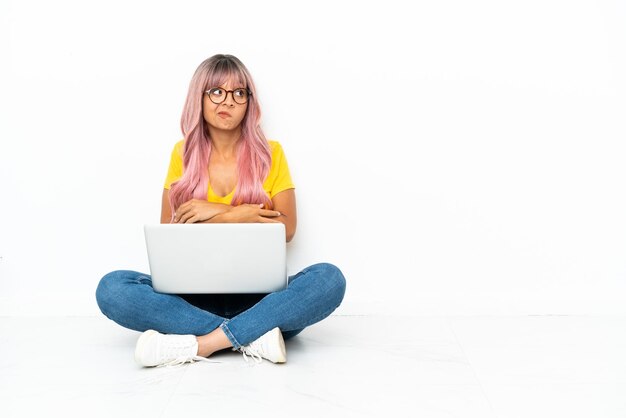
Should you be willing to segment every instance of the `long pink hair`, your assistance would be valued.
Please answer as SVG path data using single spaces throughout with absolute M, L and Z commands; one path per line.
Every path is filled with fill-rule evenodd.
M 184 136 L 183 175 L 178 181 L 172 183 L 169 196 L 173 217 L 177 208 L 183 203 L 194 198 L 206 200 L 209 180 L 208 165 L 212 144 L 203 114 L 203 98 L 205 91 L 212 87 L 220 86 L 230 81 L 250 90 L 246 113 L 241 123 L 242 131 L 237 147 L 237 183 L 231 204 L 235 206 L 246 203 L 263 203 L 265 208 L 271 208 L 273 204 L 261 185 L 269 173 L 271 162 L 271 150 L 260 125 L 261 110 L 257 99 L 255 85 L 249 72 L 242 62 L 234 56 L 218 54 L 202 62 L 196 70 L 191 80 L 181 119 L 181 129 Z

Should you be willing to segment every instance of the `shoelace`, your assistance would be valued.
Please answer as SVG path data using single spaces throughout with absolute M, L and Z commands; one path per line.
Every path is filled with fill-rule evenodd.
M 157 368 L 162 367 L 180 367 L 186 363 L 193 363 L 197 361 L 200 362 L 219 363 L 219 362 L 207 359 L 207 358 L 199 356 L 191 356 L 193 357 L 185 356 L 180 356 L 168 362 L 164 363 L 158 365 Z
M 189 346 L 180 342 L 178 339 L 174 340 L 170 338 L 168 342 L 170 344 L 165 346 L 165 352 L 161 354 L 161 358 L 172 358 L 172 360 L 160 364 L 156 367 L 179 367 L 187 363 L 193 363 L 197 361 L 214 362 L 204 357 L 190 354 L 188 351 Z
M 249 346 L 245 346 L 241 347 L 241 351 L 246 362 L 249 362 L 249 358 L 252 358 L 256 364 L 262 363 L 262 357 L 257 350 L 252 347 L 252 345 L 247 345 Z

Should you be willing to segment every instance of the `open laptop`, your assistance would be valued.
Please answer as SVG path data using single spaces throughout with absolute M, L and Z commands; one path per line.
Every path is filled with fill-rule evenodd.
M 157 292 L 181 294 L 206 293 L 269 293 L 287 288 L 287 276 L 285 226 L 281 223 L 223 223 L 221 224 L 160 224 L 144 225 L 144 230 L 153 287 Z

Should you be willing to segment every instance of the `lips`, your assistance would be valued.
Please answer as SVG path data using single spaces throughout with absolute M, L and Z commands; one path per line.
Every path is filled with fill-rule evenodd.
M 227 112 L 219 112 L 218 115 L 219 116 L 223 118 L 230 117 L 232 116 Z

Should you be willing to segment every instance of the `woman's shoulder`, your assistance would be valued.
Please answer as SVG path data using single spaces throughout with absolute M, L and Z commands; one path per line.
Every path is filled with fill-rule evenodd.
M 276 155 L 278 153 L 283 153 L 281 144 L 277 141 L 268 139 L 267 141 L 270 147 L 271 152 L 272 156 Z
M 184 145 L 185 141 L 184 138 L 175 143 L 175 144 L 173 148 L 173 152 L 182 157 L 184 149 Z

